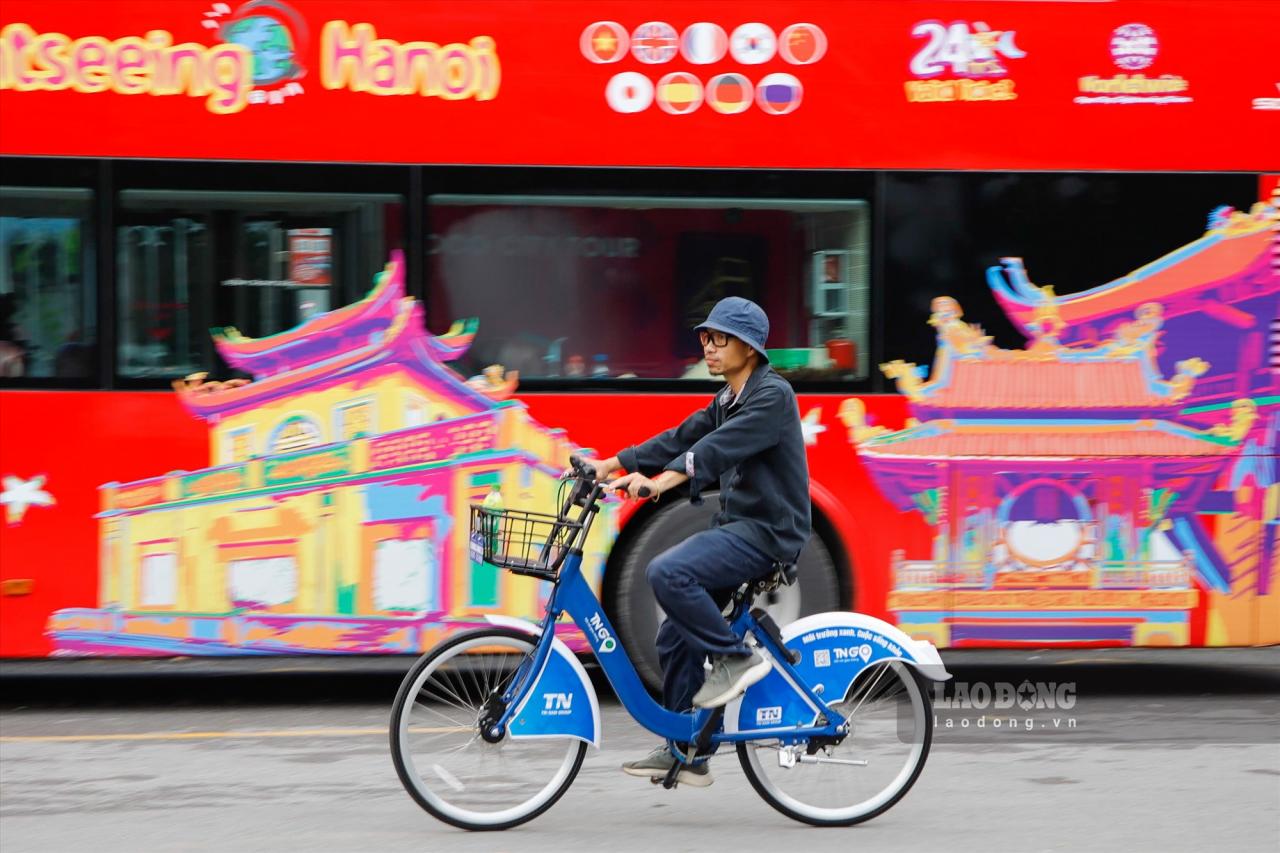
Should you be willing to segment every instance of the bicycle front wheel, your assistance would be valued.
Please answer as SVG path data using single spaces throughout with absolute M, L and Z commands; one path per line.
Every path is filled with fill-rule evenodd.
M 881 814 L 903 797 L 918 778 L 928 754 L 932 737 L 931 703 L 912 667 L 895 661 L 872 665 L 856 679 L 843 699 L 828 705 L 847 719 L 849 732 L 838 744 L 820 745 L 811 755 L 805 745 L 790 747 L 775 741 L 742 742 L 736 747 L 744 772 L 757 793 L 779 811 L 796 820 L 818 826 L 844 826 L 859 823 Z
M 505 731 L 497 738 L 482 736 L 481 721 L 494 710 L 490 698 L 501 695 L 523 666 L 531 661 L 536 639 L 516 630 L 496 627 L 458 635 L 421 658 L 406 675 L 393 706 L 390 737 L 393 760 L 400 779 L 415 802 L 438 819 L 468 830 L 500 830 L 526 822 L 552 806 L 566 791 L 580 769 L 587 745 L 578 739 L 512 739 Z

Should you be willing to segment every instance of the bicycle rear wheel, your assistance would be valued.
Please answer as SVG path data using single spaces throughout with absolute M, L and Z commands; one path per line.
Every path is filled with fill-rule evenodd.
M 932 706 L 911 666 L 894 661 L 871 665 L 854 681 L 845 697 L 828 705 L 846 718 L 850 731 L 840 743 L 826 746 L 809 755 L 803 744 L 797 750 L 769 740 L 738 743 L 737 750 L 744 772 L 758 794 L 780 812 L 796 820 L 819 826 L 848 826 L 868 820 L 884 812 L 904 796 L 917 779 L 927 758 L 932 738 Z M 797 759 L 792 766 L 785 766 L 793 756 Z
M 513 629 L 496 627 L 460 634 L 423 656 L 404 678 L 392 710 L 390 738 L 393 761 L 404 787 L 419 805 L 440 820 L 468 830 L 500 830 L 526 822 L 551 807 L 568 788 L 581 767 L 587 744 L 577 739 L 513 739 L 505 732 L 494 742 L 481 735 L 481 719 L 492 710 L 486 706 L 492 696 L 501 696 L 524 663 L 531 661 L 536 639 Z

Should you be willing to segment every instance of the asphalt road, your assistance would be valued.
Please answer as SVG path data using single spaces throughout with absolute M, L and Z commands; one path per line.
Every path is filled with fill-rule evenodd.
M 1024 658 L 948 664 L 970 691 L 966 699 L 943 695 L 935 744 L 922 778 L 904 800 L 887 813 L 854 829 L 816 829 L 792 822 L 757 799 L 731 753 L 712 760 L 716 781 L 711 788 L 663 790 L 617 772 L 620 762 L 644 754 L 655 742 L 606 697 L 603 749 L 589 754 L 575 785 L 553 809 L 524 827 L 498 834 L 471 834 L 437 823 L 403 792 L 390 761 L 385 731 L 396 672 L 376 676 L 287 671 L 192 679 L 162 676 L 144 683 L 108 677 L 47 680 L 0 677 L 0 847 L 6 853 L 26 851 L 520 851 L 851 850 L 1275 850 L 1280 836 L 1280 681 L 1274 653 L 1176 666 L 1092 658 L 1050 665 Z M 1020 683 L 1068 685 L 1069 706 L 1034 710 L 974 708 L 975 686 Z M 999 718 L 1043 721 L 1039 729 L 975 727 Z

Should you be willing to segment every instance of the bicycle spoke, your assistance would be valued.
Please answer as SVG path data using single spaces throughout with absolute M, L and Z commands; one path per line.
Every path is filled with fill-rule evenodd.
M 795 748 L 776 742 L 753 743 L 740 751 L 745 767 L 768 800 L 789 814 L 813 822 L 852 823 L 867 817 L 905 790 L 914 779 L 914 771 L 923 760 L 926 729 L 932 723 L 924 713 L 925 702 L 909 669 L 899 662 L 884 662 L 861 674 L 843 700 L 831 703 L 831 709 L 848 721 L 848 734 L 837 743 L 824 743 L 811 755 L 806 745 Z
M 875 680 L 871 683 L 863 694 L 863 699 L 859 701 L 858 705 L 853 708 L 849 715 L 851 717 L 856 714 L 861 707 L 867 695 L 875 686 L 887 670 L 887 667 L 881 666 L 875 676 Z
M 400 736 L 392 746 L 403 766 L 401 778 L 426 808 L 467 825 L 485 825 L 557 795 L 576 771 L 585 745 L 570 739 L 516 739 L 506 732 L 496 744 L 482 738 L 477 723 L 495 694 L 501 696 L 533 653 L 532 641 L 499 634 L 490 637 L 480 636 L 451 649 L 450 653 L 431 663 L 415 677 L 411 702 L 405 703 L 396 723 Z
M 444 684 L 443 676 L 448 674 L 443 672 L 441 680 L 435 681 L 434 685 L 440 689 L 448 693 L 454 701 L 450 703 L 462 710 L 479 710 L 469 703 L 456 691 L 456 687 L 450 677 L 449 684 Z
M 466 720 L 460 720 L 442 712 L 438 708 L 419 702 L 414 702 L 414 709 L 422 709 L 423 712 L 444 721 L 453 726 L 460 727 L 470 727 L 474 725 L 474 721 Z

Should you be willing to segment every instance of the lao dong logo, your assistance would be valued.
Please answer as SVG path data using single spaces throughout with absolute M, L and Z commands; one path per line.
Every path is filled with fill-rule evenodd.
M 938 709 L 971 710 L 1007 710 L 1017 707 L 1023 711 L 1042 710 L 1069 710 L 1075 706 L 1077 698 L 1075 682 L 1032 682 L 1025 680 L 1019 684 L 1008 682 L 969 682 L 935 683 L 934 707 Z

